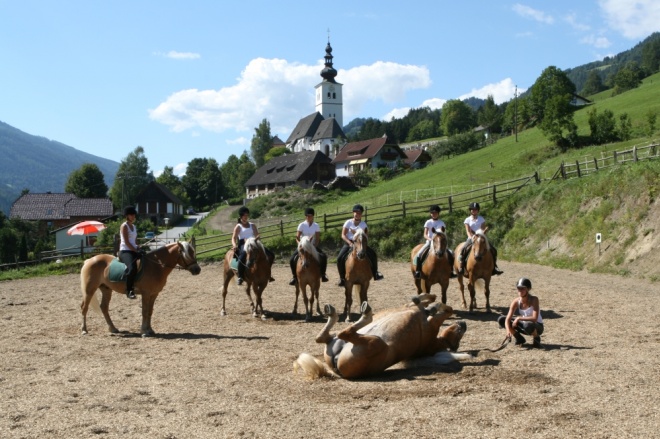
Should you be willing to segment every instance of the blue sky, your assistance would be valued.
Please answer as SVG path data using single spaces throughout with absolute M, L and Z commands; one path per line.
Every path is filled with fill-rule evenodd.
M 266 117 L 273 133 L 285 141 L 299 119 L 314 112 L 314 87 L 318 82 L 329 34 L 338 81 L 344 85 L 344 124 L 357 117 L 387 118 L 406 115 L 408 109 L 426 106 L 437 109 L 448 99 L 493 95 L 497 103 L 512 99 L 516 84 L 520 92 L 531 86 L 546 66 L 554 65 L 564 70 L 627 50 L 660 28 L 660 0 L 455 1 L 429 0 L 406 2 L 398 0 L 272 1 L 153 0 L 73 1 L 0 0 L 0 120 L 28 133 L 55 140 L 100 157 L 121 161 L 138 145 L 142 146 L 154 174 L 171 165 L 179 175 L 193 158 L 214 158 L 222 165 L 230 155 L 248 151 L 255 127 Z

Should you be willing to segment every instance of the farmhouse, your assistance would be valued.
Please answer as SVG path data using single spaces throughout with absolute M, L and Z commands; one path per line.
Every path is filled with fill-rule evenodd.
M 150 218 L 154 224 L 162 224 L 166 217 L 173 225 L 184 213 L 184 205 L 182 201 L 165 186 L 154 181 L 151 181 L 136 197 L 135 206 L 141 218 Z
M 386 134 L 381 137 L 362 141 L 347 143 L 337 155 L 332 162 L 335 167 L 335 172 L 337 176 L 352 176 L 357 172 L 364 169 L 385 167 L 396 168 L 400 162 L 407 159 L 406 153 L 403 152 L 397 143 L 388 138 Z

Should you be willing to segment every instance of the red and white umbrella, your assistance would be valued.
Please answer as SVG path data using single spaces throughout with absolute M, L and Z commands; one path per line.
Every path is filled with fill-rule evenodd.
M 68 229 L 67 234 L 70 235 L 86 235 L 96 233 L 106 228 L 106 227 L 103 223 L 96 221 L 84 221 L 79 223 Z

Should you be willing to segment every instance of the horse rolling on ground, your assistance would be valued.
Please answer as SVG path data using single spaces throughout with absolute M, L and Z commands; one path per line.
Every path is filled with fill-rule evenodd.
M 469 354 L 454 354 L 466 330 L 465 322 L 457 322 L 446 328 L 438 335 L 442 323 L 453 314 L 452 307 L 438 303 L 428 304 L 435 300 L 435 296 L 426 294 L 412 297 L 412 303 L 403 308 L 389 310 L 374 316 L 368 303 L 364 302 L 361 307 L 362 316 L 359 320 L 335 336 L 329 332 L 338 319 L 336 310 L 330 304 L 324 307 L 329 320 L 316 338 L 317 343 L 325 344 L 324 362 L 306 353 L 301 354 L 294 363 L 294 371 L 301 369 L 306 376 L 316 378 L 324 376 L 349 378 L 358 378 L 377 375 L 398 362 L 421 357 L 433 357 L 431 362 L 435 364 L 446 364 L 458 359 L 472 358 Z
M 142 336 L 156 335 L 151 326 L 151 321 L 155 300 L 164 287 L 169 275 L 175 267 L 181 267 L 196 276 L 202 271 L 197 262 L 194 245 L 188 242 L 175 242 L 147 253 L 141 260 L 142 267 L 134 286 L 136 293 L 142 295 L 142 319 L 141 332 Z M 126 292 L 126 283 L 121 281 L 115 282 L 109 279 L 110 264 L 116 257 L 104 254 L 95 256 L 85 261 L 81 270 L 81 279 L 82 301 L 81 307 L 82 317 L 82 334 L 87 334 L 86 316 L 90 304 L 98 310 L 99 306 L 95 293 L 100 288 L 102 296 L 100 308 L 111 333 L 119 333 L 118 329 L 114 325 L 109 315 L 109 305 L 113 291 L 123 294 Z
M 271 276 L 271 266 L 264 247 L 260 240 L 251 237 L 245 240 L 244 247 L 246 254 L 246 267 L 244 278 L 246 286 L 246 293 L 250 302 L 251 310 L 254 317 L 265 317 L 262 304 L 262 294 L 268 283 Z M 234 257 L 233 248 L 226 253 L 224 260 L 224 280 L 222 292 L 222 306 L 220 314 L 223 316 L 227 315 L 225 305 L 229 282 L 236 273 L 231 266 L 231 262 Z M 251 291 L 254 291 L 255 301 L 253 301 Z
M 296 267 L 296 273 L 298 281 L 295 286 L 296 290 L 296 298 L 293 310 L 293 314 L 297 314 L 298 299 L 301 288 L 303 293 L 303 299 L 306 311 L 306 322 L 310 322 L 313 316 L 314 302 L 316 298 L 317 315 L 321 315 L 319 300 L 319 292 L 321 281 L 321 276 L 319 258 L 317 250 L 308 236 L 303 236 L 300 241 L 298 247 L 298 252 L 299 256 Z M 310 296 L 308 300 L 307 289 L 308 285 L 310 289 Z
M 371 263 L 368 257 L 367 251 L 368 241 L 367 236 L 362 229 L 358 229 L 354 235 L 351 250 L 346 260 L 345 300 L 344 312 L 346 317 L 346 322 L 350 322 L 350 314 L 353 300 L 352 296 L 354 291 L 359 296 L 360 304 L 367 301 L 367 293 L 371 279 L 373 278 L 372 274 Z
M 467 278 L 467 284 L 470 295 L 470 304 L 469 308 L 470 314 L 477 306 L 475 291 L 475 286 L 478 281 L 483 281 L 483 286 L 486 299 L 486 312 L 491 313 L 490 300 L 490 282 L 493 270 L 494 263 L 488 240 L 486 236 L 486 230 L 478 230 L 472 237 L 472 247 L 464 264 L 465 275 L 460 273 L 459 266 L 460 262 L 458 256 L 455 261 L 455 267 L 458 274 L 458 281 L 462 297 L 463 309 L 467 308 L 464 292 L 464 282 L 463 277 Z M 455 250 L 455 255 L 460 255 L 465 243 L 460 243 Z
M 428 255 L 422 266 L 421 275 L 421 279 L 414 278 L 414 275 L 416 270 L 415 257 L 424 244 L 417 245 L 411 252 L 411 269 L 418 294 L 425 293 L 430 293 L 432 285 L 439 283 L 442 291 L 441 300 L 443 304 L 447 304 L 447 291 L 452 270 L 452 266 L 449 261 L 448 246 L 447 236 L 444 232 L 433 229 L 434 234 L 432 239 L 431 246 L 428 251 Z

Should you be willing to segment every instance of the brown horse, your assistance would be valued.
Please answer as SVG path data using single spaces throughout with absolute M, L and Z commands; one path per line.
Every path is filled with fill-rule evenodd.
M 445 364 L 456 359 L 470 357 L 470 354 L 452 354 L 446 350 L 456 351 L 462 337 L 466 330 L 466 324 L 462 322 L 454 323 L 438 335 L 441 325 L 453 312 L 451 307 L 437 303 L 426 306 L 435 299 L 435 295 L 424 295 L 412 297 L 412 302 L 407 307 L 386 311 L 374 317 L 371 309 L 367 302 L 362 303 L 361 310 L 362 314 L 359 320 L 335 336 L 330 334 L 331 327 L 338 321 L 337 311 L 330 304 L 324 307 L 329 320 L 317 337 L 315 342 L 325 344 L 324 358 L 323 362 L 308 354 L 302 353 L 294 363 L 294 370 L 301 369 L 308 377 L 317 378 L 323 376 L 350 378 L 358 378 L 379 374 L 389 367 L 401 361 L 422 357 L 435 356 L 436 364 Z
M 147 253 L 142 259 L 142 271 L 135 283 L 135 293 L 142 295 L 142 319 L 141 332 L 142 336 L 156 335 L 151 326 L 151 321 L 155 300 L 164 287 L 171 271 L 178 266 L 196 275 L 200 273 L 201 269 L 197 263 L 194 245 L 188 242 L 175 242 Z M 126 290 L 126 282 L 109 280 L 110 263 L 116 258 L 111 255 L 97 255 L 85 261 L 81 270 L 81 277 L 82 301 L 81 307 L 82 315 L 82 334 L 87 334 L 86 317 L 90 302 L 97 311 L 99 306 L 95 293 L 100 288 L 102 296 L 100 308 L 111 333 L 119 333 L 118 329 L 114 325 L 109 315 L 109 305 L 113 291 L 124 294 Z
M 246 293 L 250 302 L 251 310 L 254 317 L 260 317 L 265 318 L 262 303 L 262 294 L 268 283 L 271 276 L 271 265 L 269 261 L 264 247 L 260 240 L 251 237 L 245 240 L 244 247 L 246 254 L 246 267 L 244 279 L 246 286 Z M 224 280 L 222 292 L 222 307 L 220 312 L 222 316 L 226 316 L 225 304 L 228 287 L 229 282 L 236 273 L 231 266 L 232 259 L 234 258 L 234 252 L 232 248 L 226 254 L 224 260 Z M 255 301 L 253 301 L 251 293 L 253 289 L 255 296 Z
M 350 313 L 353 300 L 352 293 L 359 294 L 360 303 L 367 302 L 367 293 L 372 276 L 371 264 L 367 254 L 368 239 L 363 230 L 358 228 L 353 238 L 353 244 L 350 253 L 347 258 L 346 263 L 345 300 L 344 312 L 346 317 L 345 321 L 350 322 Z
M 486 299 L 486 312 L 490 313 L 491 310 L 489 298 L 490 294 L 490 282 L 493 270 L 494 264 L 493 258 L 488 240 L 486 236 L 486 230 L 479 230 L 472 236 L 472 247 L 464 264 L 465 275 L 470 296 L 470 302 L 469 311 L 472 312 L 477 306 L 475 294 L 475 285 L 480 279 L 484 284 L 484 291 Z M 458 274 L 458 281 L 462 296 L 463 307 L 467 308 L 464 292 L 463 274 L 460 271 L 460 258 L 457 257 L 455 261 L 455 267 Z M 460 243 L 455 250 L 455 255 L 460 255 L 465 243 Z
M 296 284 L 296 298 L 293 310 L 293 314 L 297 314 L 298 299 L 301 288 L 303 293 L 303 299 L 306 311 L 306 322 L 310 322 L 313 316 L 314 302 L 316 298 L 317 314 L 321 315 L 319 300 L 319 292 L 321 281 L 321 276 L 319 258 L 318 252 L 308 236 L 303 236 L 300 241 L 298 247 L 298 252 L 299 256 L 296 267 L 296 273 L 298 282 Z M 308 300 L 307 289 L 308 285 L 310 289 L 310 296 Z
M 452 266 L 449 261 L 448 246 L 448 241 L 445 232 L 433 230 L 434 235 L 431 243 L 431 247 L 428 251 L 428 255 L 422 266 L 421 275 L 421 279 L 414 278 L 416 267 L 415 258 L 424 244 L 417 245 L 411 252 L 411 269 L 418 294 L 425 293 L 430 293 L 432 285 L 437 283 L 441 285 L 442 293 L 441 300 L 444 305 L 447 301 L 447 291 L 452 270 Z

